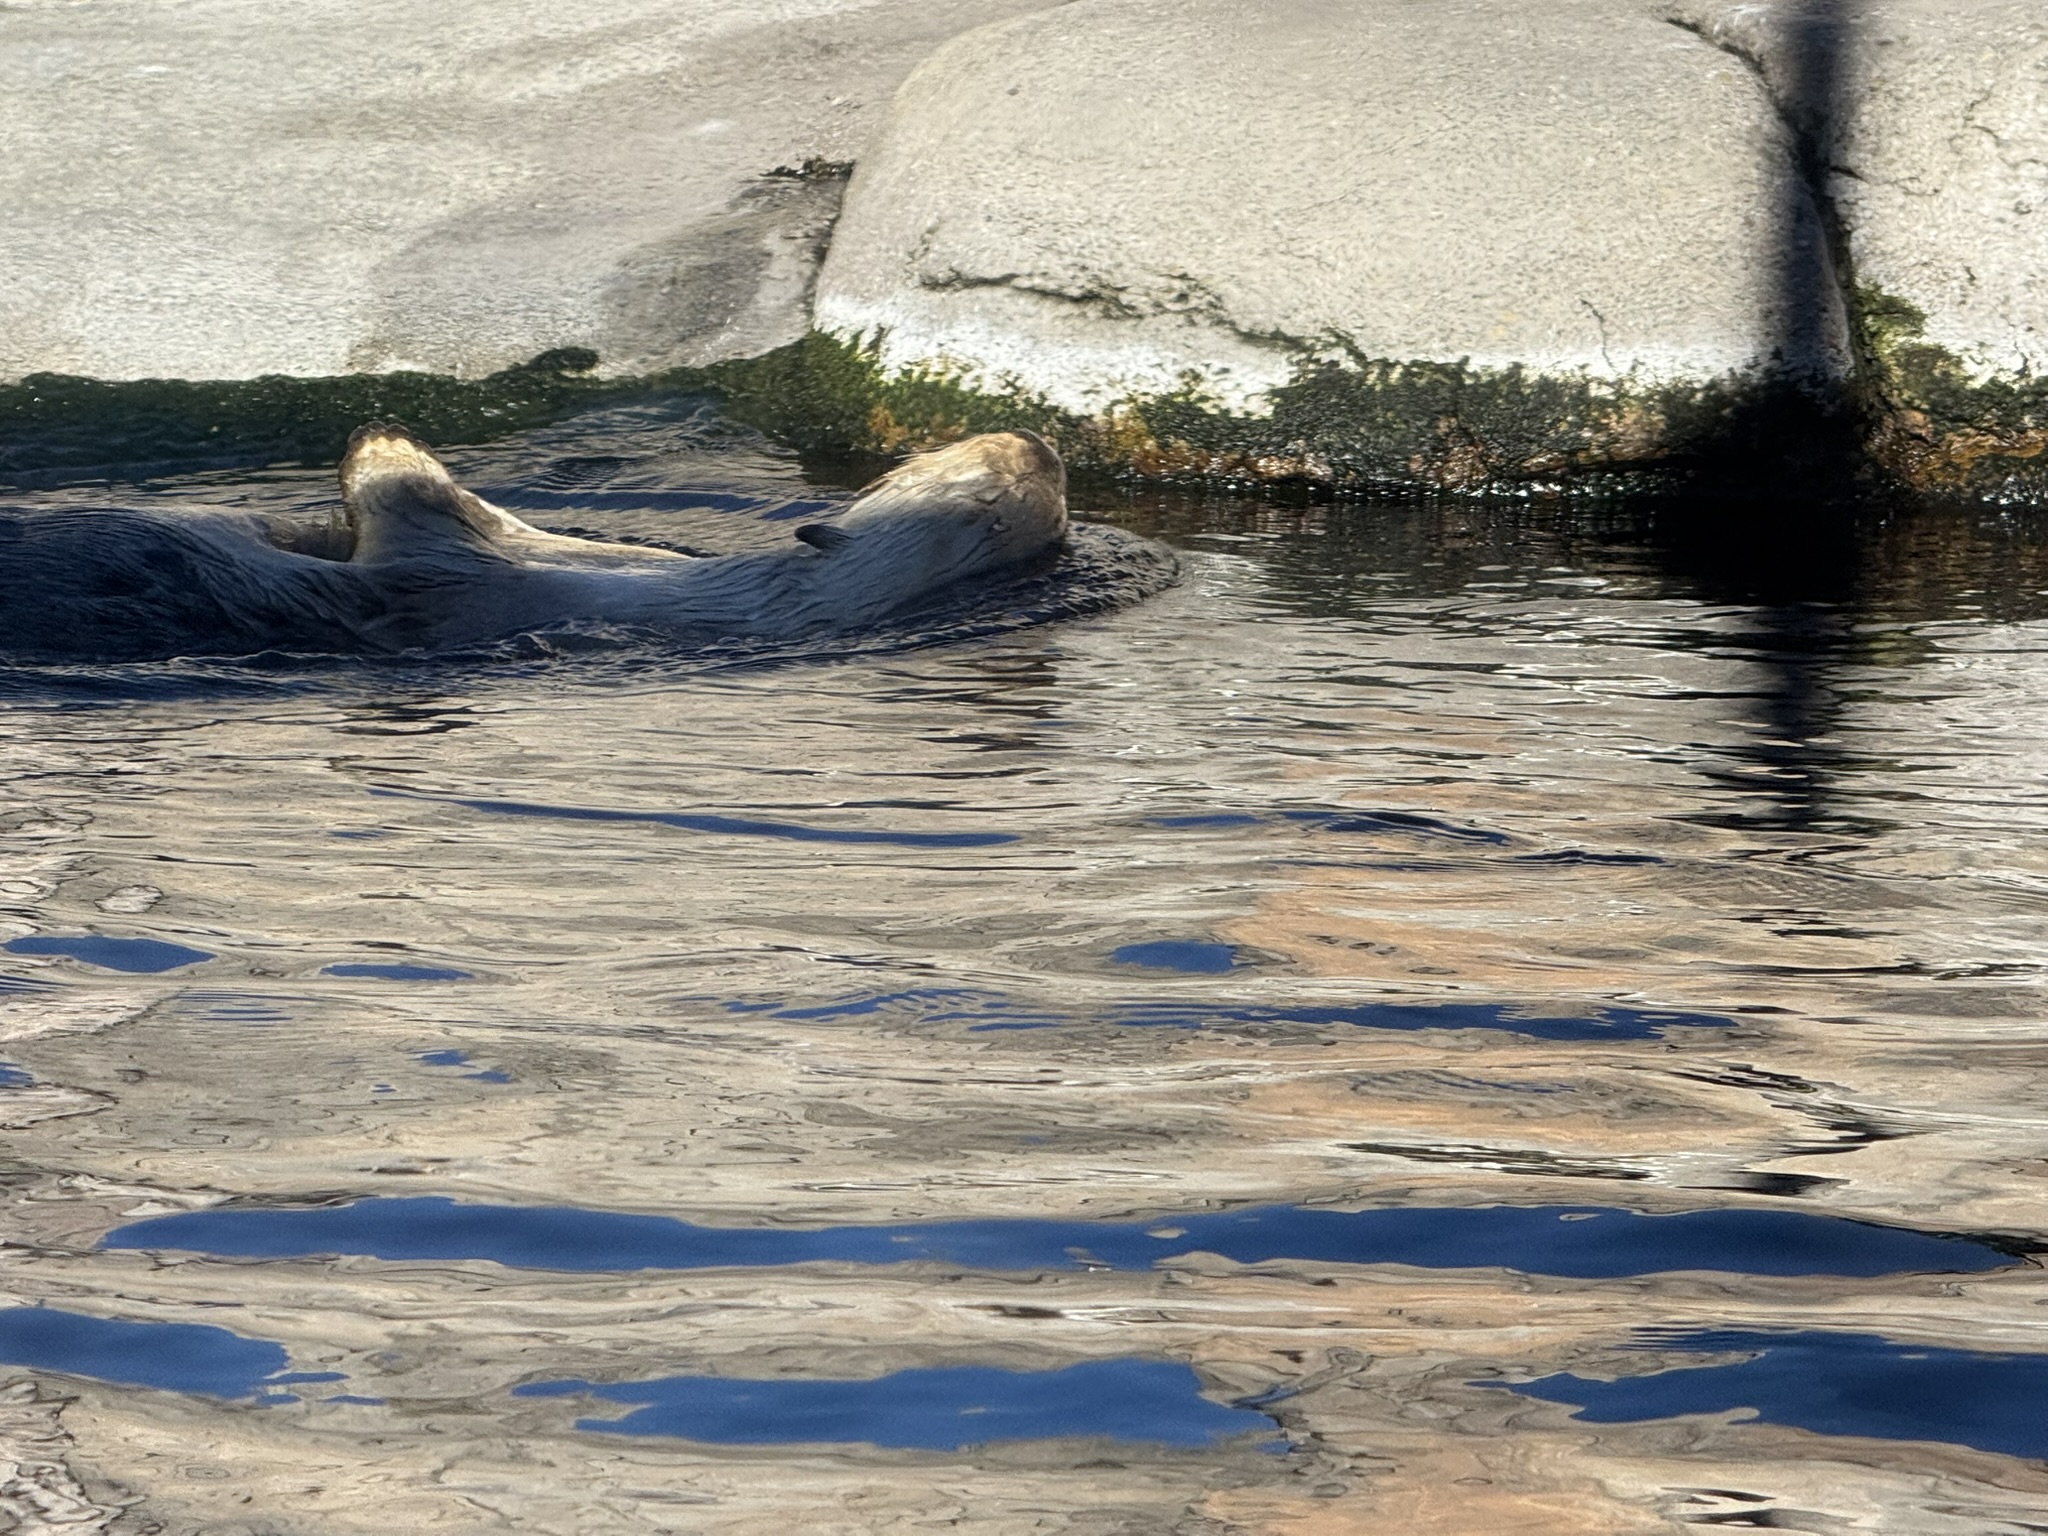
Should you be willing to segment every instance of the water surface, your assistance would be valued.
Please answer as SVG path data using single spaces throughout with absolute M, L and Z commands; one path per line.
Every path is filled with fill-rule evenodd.
M 2048 535 L 2025 514 L 1919 512 L 1800 523 L 1800 509 L 1280 501 L 1095 491 L 1076 506 L 1179 552 L 1183 583 L 1134 606 L 1034 591 L 885 638 L 780 657 L 677 655 L 635 636 L 562 631 L 451 660 L 11 668 L 0 679 L 0 1120 L 9 1130 L 0 1356 L 23 1381 L 0 1431 L 87 1515 L 179 1531 L 471 1529 L 479 1506 L 519 1531 L 858 1530 L 1641 1532 L 1716 1524 L 1980 1535 L 2048 1523 L 2040 1417 L 2048 884 Z M 620 407 L 449 457 L 459 476 L 543 523 L 717 549 L 755 547 L 846 498 L 848 474 L 803 466 L 697 406 Z M 325 515 L 330 471 L 271 469 L 18 492 L 13 513 L 119 501 Z

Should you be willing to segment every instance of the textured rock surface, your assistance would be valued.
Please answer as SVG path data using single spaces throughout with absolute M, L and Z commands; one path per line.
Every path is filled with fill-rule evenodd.
M 236 379 L 267 373 L 326 375 L 407 367 L 475 377 L 565 345 L 596 349 L 607 371 L 640 371 L 768 350 L 803 331 L 810 279 L 841 185 L 762 173 L 851 157 L 902 75 L 940 39 L 1044 0 L 607 0 L 565 8 L 529 0 L 419 7 L 388 0 L 308 0 L 285 20 L 262 0 L 104 0 L 88 5 L 21 0 L 0 7 L 0 242 L 6 276 L 0 379 L 46 370 L 108 378 Z
M 1297 377 L 1304 354 L 1592 382 L 1627 395 L 1790 373 L 1826 376 L 1843 368 L 1843 331 L 1788 133 L 1753 70 L 1694 33 L 1625 0 L 1389 0 L 1368 6 L 1297 0 L 1086 0 L 958 37 L 906 81 L 880 139 L 861 162 L 818 289 L 819 326 L 841 337 L 880 335 L 883 367 L 952 366 L 984 388 L 1015 388 L 1077 413 L 1178 389 L 1191 376 L 1227 410 L 1254 406 Z M 1638 413 L 1591 449 L 1621 459 L 1667 449 L 1672 422 Z M 1485 419 L 1462 423 L 1483 444 L 1493 429 Z
M 1920 488 L 2037 497 L 2048 493 L 2048 240 L 2048 12 L 2029 0 L 1872 0 L 1764 4 L 1721 1 L 1675 12 L 1758 68 L 1785 112 L 1811 141 L 1853 274 L 1869 379 L 1880 414 L 1875 445 L 1889 467 Z

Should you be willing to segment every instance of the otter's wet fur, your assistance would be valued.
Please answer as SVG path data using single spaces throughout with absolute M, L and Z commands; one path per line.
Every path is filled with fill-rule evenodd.
M 134 660 L 261 653 L 381 653 L 459 648 L 576 619 L 652 628 L 689 643 L 784 639 L 871 626 L 972 578 L 1034 562 L 1059 549 L 1067 534 L 1064 467 L 1052 447 L 1028 431 L 980 435 L 910 459 L 868 487 L 837 522 L 797 528 L 795 542 L 778 549 L 708 558 L 545 533 L 457 485 L 433 453 L 401 426 L 378 423 L 357 429 L 340 468 L 343 519 L 328 530 L 287 534 L 260 517 L 224 512 L 63 511 L 0 519 L 0 647 L 24 659 Z

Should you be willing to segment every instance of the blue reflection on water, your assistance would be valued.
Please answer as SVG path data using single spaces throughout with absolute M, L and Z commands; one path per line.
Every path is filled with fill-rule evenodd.
M 441 802 L 492 814 L 579 821 L 647 823 L 718 835 L 768 837 L 800 842 L 858 845 L 885 845 L 912 848 L 975 848 L 1018 842 L 1017 834 L 990 832 L 919 832 L 821 828 L 794 823 L 711 814 L 615 810 L 509 801 L 450 797 Z M 406 798 L 431 798 L 375 789 L 373 794 Z
M 371 963 L 336 963 L 323 968 L 321 974 L 335 977 L 428 982 L 472 980 L 471 973 L 456 969 L 399 963 Z
M 165 941 L 143 938 L 116 938 L 97 935 L 64 936 L 38 935 L 14 938 L 0 947 L 15 954 L 64 956 L 102 968 L 129 973 L 159 973 L 214 958 L 212 953 Z
M 453 1067 L 471 1065 L 470 1058 L 465 1050 L 450 1048 L 417 1053 L 417 1057 L 423 1064 L 439 1067 Z M 463 1074 L 464 1079 L 506 1084 L 512 1080 L 510 1074 L 500 1069 L 484 1069 Z
M 1276 1206 L 1119 1222 L 1000 1219 L 807 1229 L 703 1226 L 670 1218 L 574 1208 L 459 1204 L 443 1197 L 402 1197 L 307 1209 L 225 1207 L 150 1218 L 118 1228 L 102 1241 L 107 1248 L 175 1249 L 254 1258 L 354 1254 L 392 1260 L 492 1260 L 508 1266 L 583 1271 L 786 1265 L 819 1261 L 876 1264 L 923 1260 L 988 1270 L 1066 1269 L 1091 1265 L 1141 1271 L 1174 1256 L 1207 1251 L 1245 1264 L 1277 1260 L 1405 1264 L 1435 1268 L 1506 1266 L 1529 1273 L 1600 1279 L 1689 1268 L 1778 1275 L 1874 1276 L 1902 1272 L 1973 1272 L 2008 1265 L 2010 1258 L 1979 1242 L 1795 1211 L 1722 1208 L 1656 1216 L 1599 1207 L 1394 1208 L 1354 1212 Z
M 1523 1005 L 1492 1003 L 1415 1003 L 1379 1001 L 1331 1005 L 1267 1005 L 1206 1003 L 1175 998 L 1125 1004 L 1107 1012 L 1102 1021 L 1116 1025 L 1197 1029 L 1223 1024 L 1266 1025 L 1350 1026 L 1384 1030 L 1491 1029 L 1544 1040 L 1575 1041 L 1660 1038 L 1669 1028 L 1729 1028 L 1733 1021 L 1719 1015 L 1607 1005 L 1569 1016 L 1541 1016 Z M 1029 1027 L 1015 1024 L 987 1024 L 984 1028 Z
M 952 1450 L 1000 1440 L 1086 1437 L 1200 1448 L 1240 1434 L 1273 1430 L 1272 1421 L 1255 1410 L 1213 1403 L 1200 1395 L 1200 1382 L 1188 1365 L 1175 1362 L 1117 1358 L 1037 1372 L 980 1367 L 913 1369 L 871 1380 L 751 1379 L 687 1376 L 601 1386 L 574 1379 L 516 1387 L 519 1396 L 589 1396 L 636 1407 L 618 1420 L 579 1419 L 576 1428 L 632 1435 L 658 1435 L 725 1444 L 864 1442 L 886 1447 Z
M 277 1343 L 248 1338 L 208 1325 L 134 1322 L 93 1317 L 46 1307 L 0 1307 L 0 1362 L 79 1375 L 103 1381 L 232 1399 L 254 1397 L 271 1403 L 295 1400 L 270 1389 L 287 1384 L 341 1380 L 340 1373 L 288 1373 L 286 1351 Z
M 32 1084 L 33 1078 L 31 1073 L 15 1064 L 0 1062 L 0 1089 L 24 1087 Z
M 1236 949 L 1231 945 L 1209 942 L 1185 941 L 1150 941 L 1121 946 L 1112 952 L 1111 959 L 1118 963 L 1198 974 L 1226 974 L 1236 966 Z
M 1620 1423 L 1750 1408 L 1759 1421 L 1826 1434 L 1953 1443 L 2003 1455 L 2048 1457 L 2048 1355 L 1987 1353 L 1903 1345 L 1875 1335 L 1810 1331 L 1776 1333 L 1702 1330 L 1642 1330 L 1632 1349 L 1751 1355 L 1737 1363 L 1676 1368 L 1609 1382 L 1562 1373 L 1525 1383 L 1474 1383 L 1580 1408 L 1573 1417 L 1587 1422 Z
M 1089 1014 L 1030 1004 L 1001 993 L 967 988 L 914 988 L 885 993 L 854 994 L 822 1003 L 784 1007 L 771 1002 L 724 1001 L 725 1010 L 804 1022 L 899 1013 L 925 1024 L 962 1024 L 974 1031 L 1016 1030 L 1085 1025 L 1195 1029 L 1235 1025 L 1301 1025 L 1322 1028 L 1341 1026 L 1391 1030 L 1488 1029 L 1554 1041 L 1654 1040 L 1674 1028 L 1732 1028 L 1735 1021 L 1719 1015 L 1608 1004 L 1569 1014 L 1545 1014 L 1526 1004 L 1374 1000 L 1336 1004 L 1237 1004 L 1198 998 L 1160 998 L 1111 1004 Z

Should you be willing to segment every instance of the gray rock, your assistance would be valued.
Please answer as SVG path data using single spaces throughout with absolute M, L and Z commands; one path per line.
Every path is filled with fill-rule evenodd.
M 108 378 L 240 379 L 272 372 L 314 376 L 405 368 L 474 377 L 564 346 L 595 348 L 607 372 L 636 372 L 762 352 L 804 331 L 809 284 L 838 203 L 839 181 L 763 173 L 853 158 L 900 78 L 942 38 L 1049 0 L 628 0 L 465 0 L 430 6 L 387 0 L 196 0 L 169 7 L 150 0 L 0 0 L 0 242 L 7 296 L 0 322 L 0 379 L 46 370 Z
M 1770 4 L 1696 0 L 1672 12 L 1759 69 L 1785 114 L 1807 138 L 1848 258 L 1870 396 L 1878 412 L 1874 444 L 1887 466 L 1919 488 L 2038 498 L 2048 494 L 2048 88 L 2048 12 L 2035 0 L 1813 0 Z
M 1685 411 L 1715 389 L 1730 399 L 1774 380 L 1831 378 L 1847 368 L 1846 335 L 1814 212 L 1785 127 L 1753 70 L 1685 27 L 1627 0 L 1081 0 L 957 37 L 910 76 L 856 173 L 817 290 L 820 328 L 874 343 L 885 373 L 936 368 L 984 390 L 1014 390 L 1084 415 L 1194 385 L 1226 414 L 1267 412 L 1317 364 L 1374 366 L 1385 379 L 1451 378 L 1466 405 L 1435 448 L 1396 434 L 1363 454 L 1451 482 L 1664 455 L 1718 410 Z M 1275 473 L 1317 473 L 1316 454 L 1277 452 Z M 1441 413 L 1441 389 L 1398 409 Z M 1508 379 L 1486 402 L 1464 385 Z M 1569 385 L 1562 395 L 1529 391 L 1543 379 Z M 1530 411 L 1557 418 L 1532 431 Z

